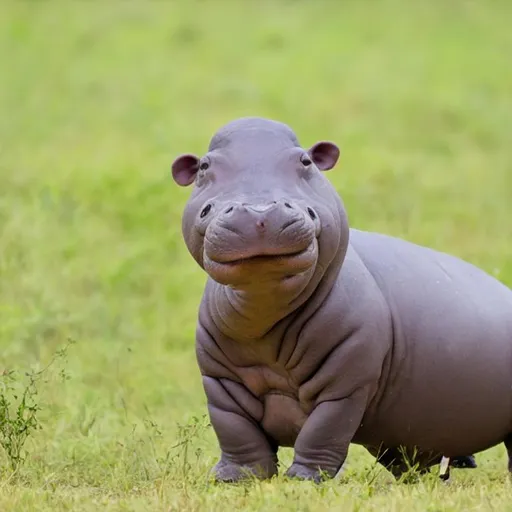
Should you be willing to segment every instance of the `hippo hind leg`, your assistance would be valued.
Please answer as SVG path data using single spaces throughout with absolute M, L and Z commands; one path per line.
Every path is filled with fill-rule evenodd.
M 395 447 L 378 450 L 369 449 L 370 453 L 376 457 L 378 462 L 394 475 L 395 479 L 399 479 L 410 471 L 416 465 L 416 471 L 421 475 L 429 472 L 431 466 L 441 462 L 442 458 L 429 453 L 407 453 L 403 450 Z M 449 465 L 446 469 L 446 473 L 440 476 L 442 480 L 446 480 L 450 477 L 449 467 L 465 469 L 476 468 L 477 464 L 473 455 L 457 456 L 449 459 Z M 509 469 L 512 471 L 510 464 L 512 464 L 512 433 L 509 437 Z
M 450 467 L 462 469 L 472 469 L 477 467 L 477 464 L 474 455 L 470 455 L 466 456 L 458 456 L 449 458 L 441 457 L 439 478 L 444 481 L 449 480 L 450 476 Z

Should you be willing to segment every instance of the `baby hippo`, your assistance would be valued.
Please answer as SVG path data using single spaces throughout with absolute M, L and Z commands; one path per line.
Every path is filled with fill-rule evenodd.
M 235 482 L 249 475 L 267 479 L 278 472 L 277 447 L 294 447 L 294 460 L 285 475 L 317 481 L 335 476 L 344 463 L 350 443 L 362 445 L 398 478 L 413 463 L 422 471 L 449 458 L 456 467 L 475 467 L 473 454 L 504 442 L 512 463 L 512 291 L 490 275 L 461 259 L 396 238 L 350 228 L 343 202 L 324 174 L 337 164 L 340 149 L 332 142 L 320 141 L 305 150 L 291 129 L 280 122 L 258 118 L 244 118 L 228 123 L 214 135 L 204 156 L 183 154 L 172 165 L 173 178 L 179 186 L 195 185 L 183 212 L 182 231 L 187 250 L 208 276 L 199 310 L 196 337 L 196 352 L 208 405 L 209 415 L 220 446 L 221 458 L 213 470 L 217 480 Z

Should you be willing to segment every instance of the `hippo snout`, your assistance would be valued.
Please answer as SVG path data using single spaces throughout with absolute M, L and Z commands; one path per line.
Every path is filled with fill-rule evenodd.
M 312 241 L 318 234 L 320 226 L 317 214 L 311 207 L 304 207 L 290 200 L 239 202 L 223 205 L 212 219 L 205 233 L 205 250 L 209 258 L 220 263 L 225 263 L 260 256 L 279 256 L 299 253 L 308 248 Z
M 261 233 L 268 230 L 272 230 L 278 232 L 283 230 L 297 222 L 304 221 L 304 216 L 301 211 L 293 207 L 291 203 L 286 201 L 279 203 L 275 201 L 262 203 L 243 203 L 229 206 L 221 213 L 221 222 L 235 230 L 241 232 L 253 226 Z

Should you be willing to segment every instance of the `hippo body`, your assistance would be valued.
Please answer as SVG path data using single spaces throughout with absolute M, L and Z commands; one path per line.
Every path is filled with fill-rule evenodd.
M 389 374 L 374 420 L 369 418 L 368 433 L 364 427 L 360 434 L 364 443 L 371 442 L 372 432 L 377 431 L 386 445 L 402 444 L 432 447 L 450 456 L 486 449 L 502 441 L 511 430 L 512 418 L 512 292 L 500 282 L 474 266 L 454 257 L 391 237 L 352 230 L 350 240 L 355 252 L 374 278 L 390 309 L 392 321 L 392 355 Z
M 179 185 L 196 184 L 183 214 L 183 237 L 192 256 L 209 275 L 199 310 L 196 349 L 212 424 L 220 444 L 221 458 L 214 471 L 218 481 L 238 481 L 249 473 L 265 479 L 277 473 L 277 447 L 294 447 L 294 460 L 286 475 L 315 481 L 336 475 L 344 462 L 351 442 L 364 446 L 398 477 L 407 469 L 406 456 L 423 469 L 440 462 L 442 456 L 458 458 L 505 442 L 511 458 L 512 408 L 512 291 L 482 270 L 458 258 L 393 237 L 349 228 L 342 200 L 322 173 L 335 165 L 340 152 L 333 143 L 319 142 L 307 150 L 301 148 L 294 133 L 285 124 L 258 118 L 245 118 L 228 124 L 215 135 L 205 156 L 182 155 L 173 163 L 173 176 Z

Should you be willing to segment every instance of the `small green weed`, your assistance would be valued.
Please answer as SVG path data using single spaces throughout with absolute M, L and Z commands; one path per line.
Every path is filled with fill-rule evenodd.
M 187 424 L 178 424 L 177 438 L 177 442 L 171 447 L 171 451 L 175 450 L 175 454 L 170 460 L 177 469 L 186 487 L 187 479 L 194 467 L 199 466 L 199 462 L 203 453 L 202 449 L 198 446 L 194 452 L 195 459 L 192 463 L 191 457 L 191 453 L 193 442 L 207 429 L 211 427 L 207 414 L 200 417 L 194 415 Z
M 0 444 L 6 454 L 11 471 L 15 473 L 25 461 L 27 453 L 24 449 L 26 442 L 33 432 L 41 428 L 38 417 L 38 413 L 42 408 L 37 399 L 39 383 L 53 365 L 57 359 L 66 357 L 68 346 L 74 341 L 70 341 L 64 348 L 57 351 L 47 365 L 39 371 L 32 370 L 24 373 L 25 380 L 16 370 L 4 369 L 0 377 Z M 59 375 L 66 381 L 69 377 L 62 368 Z

